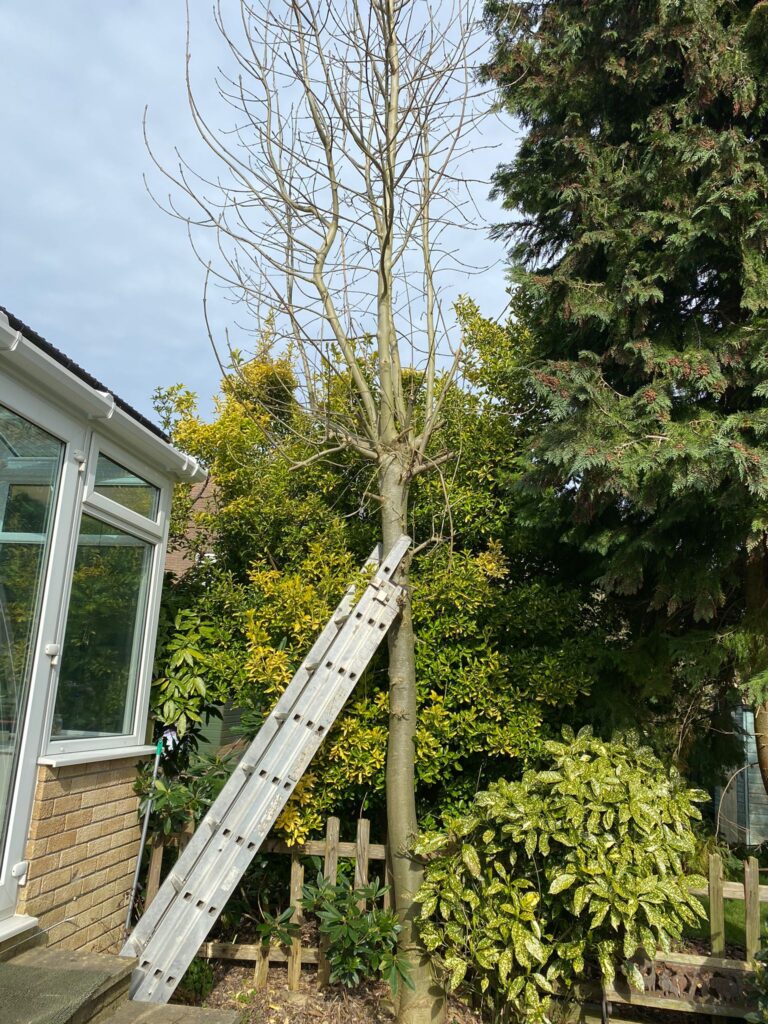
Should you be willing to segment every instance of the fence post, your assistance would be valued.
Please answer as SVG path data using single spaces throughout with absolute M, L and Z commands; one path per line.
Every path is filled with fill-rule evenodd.
M 259 948 L 258 958 L 255 963 L 253 980 L 254 988 L 259 991 L 265 987 L 268 979 L 269 959 L 269 943 L 262 943 Z
M 367 885 L 368 880 L 370 829 L 370 820 L 360 818 L 357 824 L 355 862 L 354 887 L 358 888 Z M 365 899 L 360 899 L 357 905 L 361 910 L 365 910 Z
M 301 900 L 304 870 L 298 854 L 291 854 L 290 890 L 290 903 L 294 910 L 292 918 L 293 923 L 300 925 L 303 918 L 301 907 Z M 293 992 L 298 991 L 300 986 L 301 962 L 301 937 L 297 935 L 292 938 L 288 959 L 288 989 Z
M 160 886 L 164 847 L 165 846 L 164 837 L 157 835 L 152 840 L 146 887 L 144 906 L 145 912 L 157 894 Z
M 745 926 L 745 937 L 746 959 L 748 963 L 752 961 L 760 947 L 760 912 L 759 889 L 759 865 L 756 857 L 749 857 L 744 863 Z
M 725 951 L 724 916 L 723 883 L 722 861 L 718 854 L 709 854 L 709 907 L 711 950 L 713 956 L 723 956 Z
M 338 872 L 338 850 L 340 823 L 337 817 L 329 817 L 327 821 L 323 870 L 323 877 L 332 884 L 336 884 Z M 321 938 L 319 945 L 318 960 L 318 985 L 328 986 L 330 978 L 330 966 L 326 957 L 327 941 Z
M 178 835 L 178 847 L 179 855 L 183 852 L 194 835 L 195 829 L 194 821 L 187 821 L 182 830 Z

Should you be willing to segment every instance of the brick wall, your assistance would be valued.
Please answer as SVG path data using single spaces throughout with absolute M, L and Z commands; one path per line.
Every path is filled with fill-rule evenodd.
M 40 928 L 47 931 L 47 945 L 96 952 L 117 952 L 122 944 L 123 927 L 141 835 L 137 816 L 138 798 L 133 791 L 137 760 L 133 758 L 55 768 L 40 765 L 25 858 L 30 863 L 26 883 L 20 890 L 18 912 L 38 917 Z

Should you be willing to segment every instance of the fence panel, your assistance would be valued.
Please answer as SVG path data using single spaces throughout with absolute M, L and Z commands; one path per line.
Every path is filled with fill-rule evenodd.
M 302 923 L 301 897 L 304 874 L 301 858 L 307 856 L 322 857 L 322 876 L 335 884 L 338 878 L 339 858 L 354 860 L 354 887 L 368 884 L 371 862 L 383 862 L 385 883 L 391 886 L 392 882 L 386 845 L 370 843 L 370 823 L 368 819 L 359 819 L 356 824 L 356 839 L 354 843 L 340 841 L 340 820 L 333 816 L 327 820 L 325 838 L 291 846 L 279 840 L 269 840 L 261 847 L 264 853 L 291 856 L 289 900 L 295 911 L 292 921 Z M 298 935 L 287 948 L 276 945 L 265 946 L 258 943 L 228 943 L 209 941 L 200 946 L 199 956 L 212 959 L 227 959 L 254 963 L 254 987 L 263 988 L 266 983 L 270 964 L 287 964 L 289 990 L 296 991 L 299 987 L 301 966 L 309 964 L 317 965 L 320 984 L 328 984 L 330 969 L 323 947 L 304 945 Z M 191 826 L 184 833 L 161 837 L 152 843 L 145 899 L 145 907 L 154 899 L 161 881 L 164 849 L 175 847 L 184 848 L 193 830 Z M 384 895 L 384 905 L 390 907 L 392 903 L 391 892 Z

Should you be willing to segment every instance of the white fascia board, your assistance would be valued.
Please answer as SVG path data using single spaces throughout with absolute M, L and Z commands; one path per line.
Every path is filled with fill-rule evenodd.
M 154 434 L 117 405 L 111 393 L 95 389 L 24 337 L 22 333 L 11 328 L 6 315 L 0 311 L 0 366 L 6 366 L 26 383 L 40 391 L 50 400 L 55 400 L 71 414 L 85 415 L 91 420 L 97 422 L 100 431 L 175 479 L 198 482 L 206 479 L 207 473 L 194 458 L 181 452 Z

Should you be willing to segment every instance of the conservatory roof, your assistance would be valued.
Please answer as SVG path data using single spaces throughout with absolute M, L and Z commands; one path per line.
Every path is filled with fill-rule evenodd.
M 91 419 L 101 420 L 106 431 L 116 436 L 123 444 L 142 452 L 156 464 L 161 465 L 177 478 L 200 481 L 206 479 L 206 473 L 196 460 L 173 447 L 168 436 L 155 424 L 110 390 L 94 377 L 5 308 L 0 305 L 0 355 L 9 354 L 15 356 L 10 365 L 23 374 L 25 379 L 33 381 L 48 395 L 72 405 Z
M 170 440 L 163 431 L 76 363 L 65 354 L 28 326 L 4 307 L 0 305 L 0 313 L 4 313 L 7 318 L 9 326 L 15 331 L 19 331 L 30 342 L 76 376 L 90 387 L 99 392 L 107 392 L 113 396 L 116 406 L 166 442 Z

